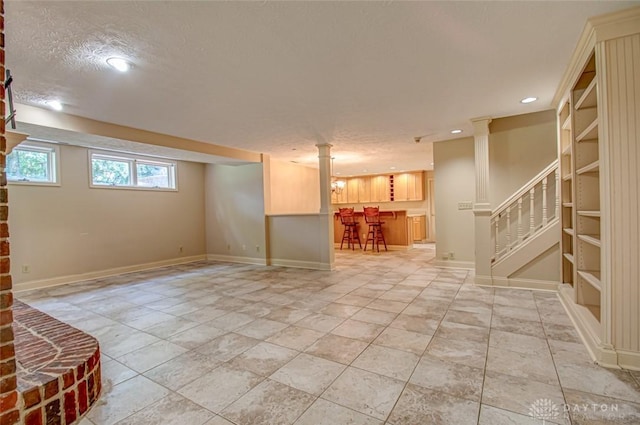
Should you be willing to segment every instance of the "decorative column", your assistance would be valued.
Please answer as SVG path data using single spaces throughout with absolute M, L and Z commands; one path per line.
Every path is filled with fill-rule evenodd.
M 333 212 L 331 206 L 331 149 L 332 145 L 327 143 L 320 143 L 315 145 L 317 146 L 319 153 L 320 197 L 319 226 L 320 231 L 319 238 L 320 259 L 322 266 L 328 270 L 333 270 L 335 267 L 334 229 Z
M 16 361 L 15 356 L 13 327 L 12 329 L 13 316 L 12 307 L 13 303 L 12 282 L 10 273 L 8 215 L 8 194 L 5 168 L 7 149 L 7 141 L 5 137 L 5 100 L 4 84 L 0 84 L 0 113 L 2 117 L 0 121 L 0 424 L 12 425 L 20 422 L 19 397 L 17 389 Z M 5 74 L 4 29 L 4 2 L 0 0 L 0 73 L 3 83 Z
M 330 191 L 331 177 L 331 149 L 332 145 L 327 143 L 323 143 L 321 144 L 315 144 L 319 152 L 318 156 L 319 160 L 320 186 L 320 195 L 321 199 L 320 213 L 328 213 L 330 209 L 331 189 Z
M 490 184 L 489 175 L 489 125 L 492 119 L 488 117 L 482 117 L 471 120 L 474 127 L 475 176 L 474 228 L 475 238 L 475 277 L 476 283 L 485 284 L 491 284 L 491 258 L 492 254 L 491 231 L 491 207 L 489 197 Z

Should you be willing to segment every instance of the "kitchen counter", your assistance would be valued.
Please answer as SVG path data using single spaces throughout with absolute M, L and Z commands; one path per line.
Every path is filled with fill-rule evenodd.
M 384 238 L 389 249 L 409 249 L 412 245 L 412 240 L 411 231 L 412 219 L 408 220 L 407 210 L 385 210 L 387 211 L 380 211 L 381 220 L 385 223 L 382 226 Z M 363 211 L 355 210 L 356 220 L 359 222 L 358 229 L 363 248 L 367 239 L 368 227 L 365 221 Z M 334 214 L 335 219 L 334 226 L 334 242 L 339 247 L 343 235 L 344 227 L 341 223 L 339 213 L 337 210 Z M 370 242 L 366 249 L 370 249 Z

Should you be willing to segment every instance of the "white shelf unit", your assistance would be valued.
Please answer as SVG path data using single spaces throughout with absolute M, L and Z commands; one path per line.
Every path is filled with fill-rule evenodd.
M 572 118 L 570 98 L 567 100 L 560 109 L 558 120 L 560 124 L 558 137 L 559 143 L 559 175 L 562 176 L 561 183 L 561 228 L 563 229 L 561 237 L 562 267 L 561 277 L 564 284 L 573 285 L 574 279 L 574 236 L 573 225 L 574 221 L 573 214 L 574 205 L 573 184 L 573 151 L 571 125 Z
M 640 205 L 639 201 L 640 161 L 640 92 L 636 89 L 640 84 L 640 48 L 640 6 L 589 19 L 587 23 L 554 98 L 558 117 L 558 144 L 562 181 L 561 187 L 562 227 L 561 243 L 562 285 L 559 291 L 560 297 L 594 360 L 605 366 L 640 369 L 640 267 Z
M 601 253 L 600 199 L 598 115 L 596 60 L 595 52 L 592 52 L 584 68 L 572 90 L 574 105 L 572 112 L 575 127 L 573 145 L 574 158 L 575 204 L 574 215 L 576 236 L 575 247 L 576 264 L 574 277 L 577 284 L 576 288 L 577 302 L 587 308 L 594 316 L 597 321 L 601 320 L 599 313 L 602 300 L 600 280 Z

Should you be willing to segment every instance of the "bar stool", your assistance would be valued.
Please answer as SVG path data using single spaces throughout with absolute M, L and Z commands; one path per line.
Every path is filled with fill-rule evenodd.
M 380 220 L 379 207 L 363 207 L 365 221 L 369 226 L 368 230 L 367 239 L 365 242 L 365 246 L 364 250 L 366 251 L 367 245 L 370 240 L 372 243 L 372 252 L 373 250 L 373 245 L 375 245 L 379 253 L 379 242 L 382 241 L 387 252 L 387 248 L 382 229 L 382 225 L 384 222 Z
M 348 244 L 348 248 L 355 249 L 355 241 L 357 241 L 362 250 L 362 247 L 358 232 L 357 226 L 359 224 L 355 217 L 354 208 L 340 208 L 339 213 L 341 221 L 344 227 L 344 231 L 340 247 L 341 251 L 345 240 L 346 240 Z

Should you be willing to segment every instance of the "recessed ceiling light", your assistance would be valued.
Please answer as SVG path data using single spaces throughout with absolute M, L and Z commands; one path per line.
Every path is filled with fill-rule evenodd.
M 335 172 L 336 175 L 340 175 L 342 173 L 338 172 Z
M 106 63 L 115 69 L 121 72 L 127 72 L 130 68 L 130 63 L 124 59 L 123 58 L 115 57 L 111 57 L 106 60 Z
M 455 130 L 451 130 L 451 134 L 459 134 L 463 132 L 463 130 L 459 129 L 453 129 Z
M 61 111 L 63 108 L 63 106 L 61 102 L 57 100 L 50 100 L 52 101 L 47 101 L 46 104 L 53 109 L 57 111 Z
M 367 169 L 363 169 L 363 172 L 367 172 L 368 170 Z
M 431 162 L 431 166 L 435 165 L 434 164 L 434 162 Z
M 396 168 L 397 167 L 392 167 L 394 166 L 390 167 L 391 170 L 395 170 Z
M 526 97 L 520 101 L 521 103 L 526 104 L 531 103 L 537 100 L 537 97 Z

